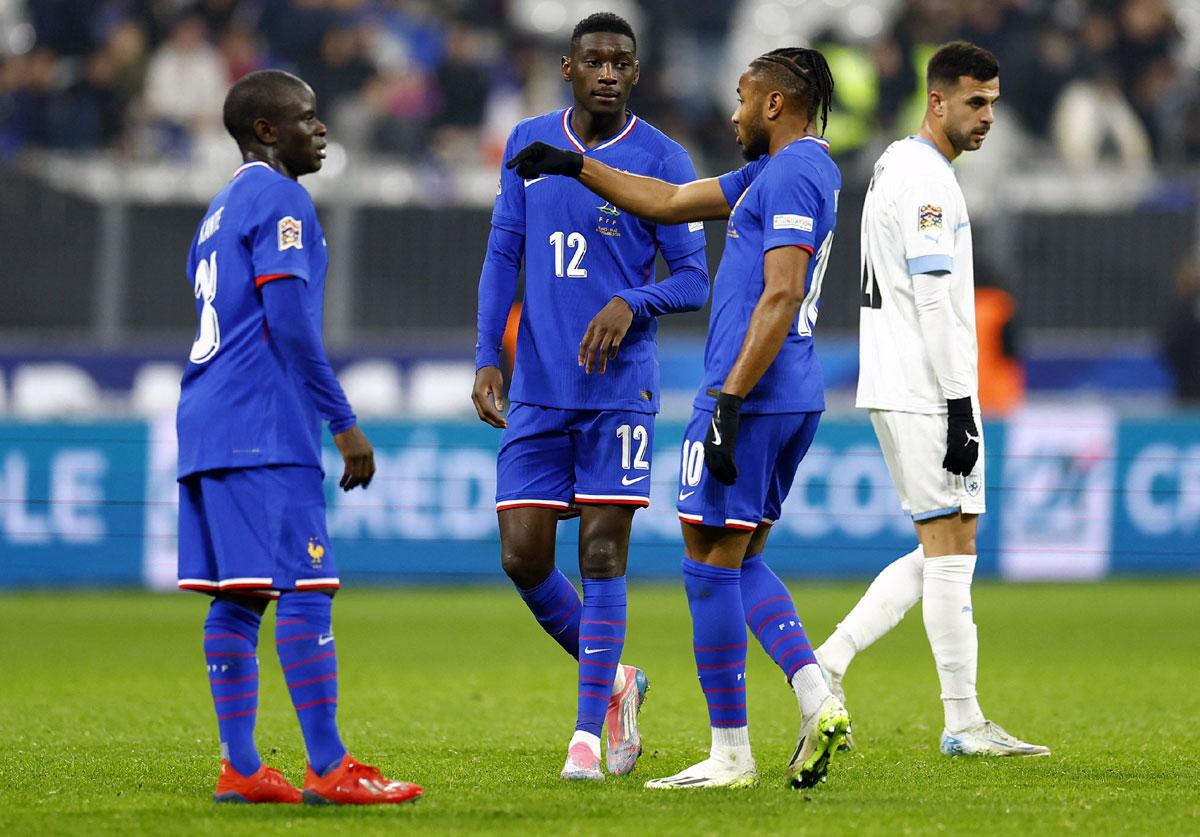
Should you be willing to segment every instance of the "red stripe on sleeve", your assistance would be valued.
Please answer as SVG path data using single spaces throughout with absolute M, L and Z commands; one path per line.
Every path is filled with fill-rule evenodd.
M 260 288 L 267 283 L 276 280 L 286 278 L 292 278 L 293 274 L 282 273 L 284 274 L 273 274 L 258 276 L 255 280 L 255 285 Z

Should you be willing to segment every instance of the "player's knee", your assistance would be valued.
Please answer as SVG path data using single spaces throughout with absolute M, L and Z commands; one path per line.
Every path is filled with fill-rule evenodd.
M 503 571 L 515 584 L 524 589 L 528 589 L 537 586 L 549 575 L 552 566 L 547 567 L 545 560 L 534 556 L 523 550 L 506 546 L 502 548 L 501 557 L 501 563 Z
M 611 538 L 592 538 L 581 548 L 580 567 L 583 577 L 600 579 L 618 577 L 625 574 L 626 552 L 624 545 Z

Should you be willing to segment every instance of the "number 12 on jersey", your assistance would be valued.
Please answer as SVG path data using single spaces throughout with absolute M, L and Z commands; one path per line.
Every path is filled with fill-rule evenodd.
M 549 240 L 554 249 L 555 259 L 555 277 L 586 278 L 588 274 L 586 269 L 581 266 L 587 247 L 586 238 L 580 232 L 572 232 L 568 235 L 561 231 L 556 231 L 550 235 Z M 567 249 L 572 251 L 570 260 L 564 271 L 565 258 Z

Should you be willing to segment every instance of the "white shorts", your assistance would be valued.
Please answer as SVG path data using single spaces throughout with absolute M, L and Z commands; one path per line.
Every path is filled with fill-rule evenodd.
M 903 508 L 916 522 L 957 513 L 980 514 L 986 512 L 984 470 L 984 441 L 981 429 L 979 457 L 974 469 L 965 477 L 953 474 L 942 467 L 947 441 L 947 416 L 870 409 L 869 415 Z M 981 424 L 976 413 L 976 425 Z

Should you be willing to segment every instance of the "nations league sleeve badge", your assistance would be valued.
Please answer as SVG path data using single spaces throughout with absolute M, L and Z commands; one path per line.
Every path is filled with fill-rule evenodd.
M 279 219 L 277 226 L 277 249 L 281 252 L 290 248 L 303 249 L 302 238 L 302 221 L 290 216 L 286 216 Z

